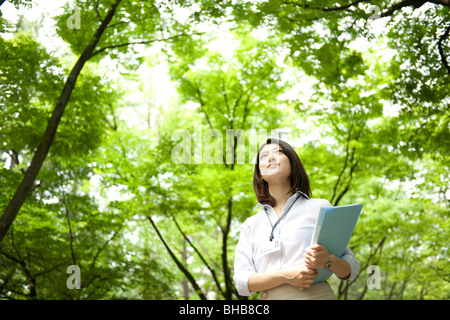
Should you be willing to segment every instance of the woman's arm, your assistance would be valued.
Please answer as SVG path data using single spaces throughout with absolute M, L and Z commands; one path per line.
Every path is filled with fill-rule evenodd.
M 330 255 L 325 247 L 315 244 L 305 250 L 304 259 L 305 265 L 310 268 L 315 269 L 319 269 L 324 268 L 330 259 Z M 351 274 L 351 267 L 348 261 L 331 254 L 331 266 L 330 270 L 338 277 L 343 280 L 349 278 Z
M 311 269 L 303 266 L 286 269 L 273 271 L 271 272 L 258 273 L 254 273 L 249 277 L 248 284 L 248 289 L 252 292 L 267 290 L 278 286 L 282 284 L 289 284 L 294 286 L 301 287 L 309 288 L 314 281 L 318 274 L 316 270 Z
M 342 280 L 347 280 L 350 276 L 351 272 L 351 268 L 349 262 L 344 259 L 339 258 L 335 255 L 331 255 L 332 261 L 332 263 L 330 269 L 334 274 Z

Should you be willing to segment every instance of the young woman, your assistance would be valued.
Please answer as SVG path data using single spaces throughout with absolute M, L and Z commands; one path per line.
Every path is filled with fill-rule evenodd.
M 253 185 L 258 203 L 256 207 L 259 211 L 245 221 L 241 227 L 240 238 L 235 250 L 234 279 L 239 294 L 248 296 L 259 291 L 262 299 L 335 299 L 334 293 L 327 282 L 313 283 L 317 275 L 317 269 L 328 268 L 342 280 L 353 279 L 358 275 L 360 265 L 348 247 L 342 257 L 330 255 L 325 247 L 318 245 L 310 246 L 316 220 L 321 206 L 331 206 L 329 201 L 322 199 L 312 199 L 308 176 L 295 150 L 286 142 L 276 139 L 269 139 L 259 149 L 254 170 Z

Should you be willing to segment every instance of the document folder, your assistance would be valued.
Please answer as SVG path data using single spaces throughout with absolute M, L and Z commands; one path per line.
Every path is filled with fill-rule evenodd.
M 363 207 L 363 204 L 353 204 L 351 205 L 328 207 L 321 207 L 319 213 L 312 239 L 311 245 L 318 244 L 327 248 L 328 252 L 340 258 L 343 256 L 344 252 L 348 245 Z M 330 270 L 324 269 L 318 269 L 318 275 L 314 282 L 315 283 L 326 281 L 331 277 L 332 273 Z

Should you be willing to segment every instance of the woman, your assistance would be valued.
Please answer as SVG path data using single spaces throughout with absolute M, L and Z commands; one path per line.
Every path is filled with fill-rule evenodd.
M 293 148 L 285 142 L 277 139 L 269 139 L 259 149 L 254 170 L 253 185 L 258 202 L 259 212 L 247 219 L 241 227 L 240 238 L 235 250 L 234 279 L 239 294 L 248 296 L 257 291 L 261 292 L 261 299 L 336 299 L 328 282 L 313 283 L 317 275 L 317 269 L 328 268 L 342 280 L 353 279 L 359 274 L 359 263 L 348 247 L 342 257 L 330 255 L 325 247 L 318 245 L 310 246 L 316 220 L 321 206 L 331 206 L 329 201 L 322 199 L 310 199 L 311 192 L 308 177 L 298 156 Z

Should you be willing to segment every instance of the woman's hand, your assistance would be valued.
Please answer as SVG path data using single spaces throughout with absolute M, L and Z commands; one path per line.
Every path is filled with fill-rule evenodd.
M 316 244 L 315 244 L 310 247 L 306 249 L 305 248 L 304 259 L 305 266 L 311 269 L 320 269 L 325 268 L 326 265 L 329 260 L 330 256 L 330 255 L 326 248 L 323 246 Z
M 303 265 L 287 268 L 289 269 L 274 270 L 274 271 L 259 273 L 254 273 L 250 275 L 248 283 L 248 289 L 253 292 L 271 289 L 280 285 L 285 284 L 289 284 L 293 286 L 299 287 L 308 288 L 312 285 L 318 274 L 316 270 L 308 268 L 302 264 Z
M 285 280 L 284 282 L 293 286 L 309 288 L 312 285 L 318 274 L 317 270 L 311 269 L 303 265 L 302 266 L 294 267 L 287 269 L 282 270 L 283 276 Z

